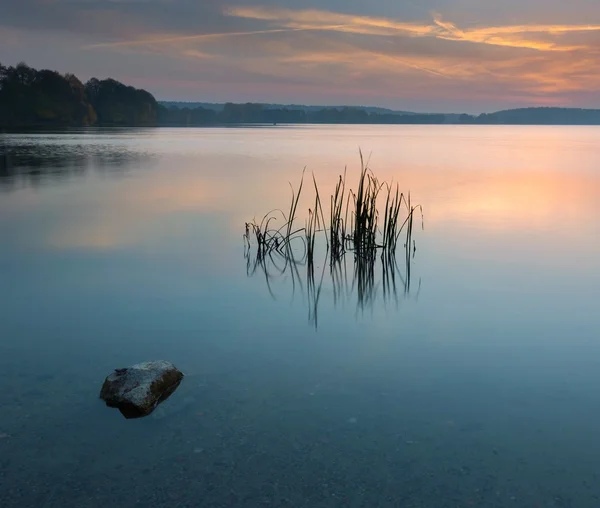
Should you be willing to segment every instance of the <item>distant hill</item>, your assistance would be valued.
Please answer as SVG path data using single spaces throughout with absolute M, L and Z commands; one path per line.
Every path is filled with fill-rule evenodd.
M 446 123 L 446 115 L 437 115 L 395 112 L 381 108 L 355 107 L 283 106 L 268 104 L 251 103 L 241 104 L 227 103 L 217 109 L 214 105 L 192 107 L 197 103 L 176 103 L 164 102 L 159 105 L 159 114 L 158 119 L 159 125 L 168 126 L 191 126 L 214 125 L 249 124 L 413 124 Z
M 600 110 L 595 109 L 562 108 L 550 107 L 542 107 L 538 108 L 526 108 L 507 110 L 497 112 L 489 114 L 483 114 L 475 117 L 473 123 L 480 124 L 500 124 L 523 125 L 600 125 Z
M 225 104 L 194 102 L 159 101 L 159 105 L 171 111 L 173 123 L 190 124 L 181 120 L 187 111 L 204 112 L 202 119 L 216 121 L 226 118 L 235 123 L 319 123 L 410 124 L 414 123 L 423 124 L 524 125 L 600 125 L 600 110 L 592 109 L 546 107 L 536 107 L 506 110 L 478 115 L 458 114 L 427 114 L 393 110 L 385 108 L 357 106 L 328 106 L 261 104 L 257 103 L 237 104 Z
M 345 105 L 337 106 L 323 106 L 305 105 L 291 104 L 287 105 L 281 104 L 259 103 L 264 109 L 271 110 L 279 109 L 283 110 L 313 112 L 317 111 L 334 109 L 338 110 L 349 109 L 364 111 L 368 113 L 384 114 L 407 115 L 415 115 L 420 113 L 394 110 L 380 107 L 362 106 L 349 106 Z M 187 102 L 183 101 L 158 101 L 159 104 L 168 108 L 174 107 L 181 109 L 187 108 L 194 109 L 199 107 L 219 112 L 224 110 L 226 103 Z
M 201 108 L 214 111 L 219 112 L 223 110 L 225 105 L 224 103 L 216 103 L 196 102 L 174 101 L 158 101 L 159 105 L 168 108 L 172 108 L 185 109 L 183 108 L 192 109 Z

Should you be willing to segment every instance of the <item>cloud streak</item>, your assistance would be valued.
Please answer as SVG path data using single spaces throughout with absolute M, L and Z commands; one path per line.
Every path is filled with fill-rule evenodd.
M 317 29 L 325 23 L 339 26 L 338 31 L 367 35 L 425 37 L 430 37 L 453 41 L 461 41 L 473 43 L 521 48 L 544 51 L 570 51 L 586 48 L 583 46 L 563 45 L 555 42 L 523 37 L 526 33 L 553 36 L 581 32 L 600 32 L 600 25 L 534 25 L 496 26 L 467 29 L 460 29 L 452 22 L 444 21 L 439 14 L 435 14 L 433 23 L 413 23 L 384 18 L 364 16 L 354 16 L 326 11 L 312 10 L 271 9 L 261 7 L 232 7 L 225 10 L 226 15 L 240 18 L 267 21 L 289 28 Z
M 83 47 L 83 49 L 136 46 L 140 46 L 152 44 L 164 44 L 190 42 L 231 37 L 240 37 L 258 35 L 274 34 L 307 31 L 333 31 L 343 28 L 340 26 L 325 26 L 323 27 L 285 28 L 260 30 L 233 32 L 214 33 L 190 35 L 171 35 L 163 37 L 143 38 L 134 40 L 102 43 L 91 44 Z
M 527 49 L 539 51 L 574 51 L 588 48 L 584 45 L 574 45 L 555 40 L 569 34 L 580 33 L 600 32 L 600 25 L 545 25 L 539 24 L 478 27 L 465 29 L 460 28 L 453 22 L 444 20 L 440 14 L 434 14 L 432 23 L 406 22 L 387 18 L 353 15 L 317 10 L 298 10 L 247 6 L 245 7 L 227 7 L 222 11 L 225 16 L 242 19 L 266 22 L 274 26 L 269 28 L 240 31 L 193 34 L 175 34 L 159 37 L 146 37 L 130 40 L 90 44 L 87 48 L 130 46 L 161 43 L 165 44 L 198 41 L 210 39 L 308 31 L 337 32 L 362 35 L 400 37 L 428 37 L 449 41 Z

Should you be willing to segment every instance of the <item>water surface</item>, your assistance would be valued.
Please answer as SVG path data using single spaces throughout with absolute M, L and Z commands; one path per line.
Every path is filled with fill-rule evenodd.
M 600 129 L 593 127 L 391 126 L 303 126 L 248 129 L 170 129 L 93 131 L 0 136 L 0 401 L 0 506 L 7 507 L 201 506 L 206 507 L 597 507 L 600 502 L 600 312 Z M 424 209 L 424 230 L 415 234 L 417 248 L 408 273 L 401 255 L 396 288 L 384 287 L 380 269 L 366 301 L 358 294 L 351 270 L 340 293 L 325 261 L 316 262 L 317 283 L 321 281 L 316 324 L 313 298 L 286 274 L 273 278 L 270 289 L 261 270 L 249 276 L 243 241 L 244 223 L 274 208 L 286 208 L 305 166 L 328 196 L 345 166 L 352 186 L 359 171 L 359 147 L 380 179 L 397 181 Z M 150 417 L 131 422 L 97 400 L 103 379 L 114 369 L 150 359 L 170 359 L 187 375 L 177 392 Z M 299 206 L 304 218 L 309 200 Z

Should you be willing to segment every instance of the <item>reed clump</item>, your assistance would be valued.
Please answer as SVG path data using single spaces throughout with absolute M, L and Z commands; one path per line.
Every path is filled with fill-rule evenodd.
M 355 192 L 346 185 L 346 172 L 340 175 L 330 201 L 329 223 L 326 222 L 316 178 L 313 173 L 313 182 L 315 195 L 314 203 L 308 212 L 304 227 L 296 228 L 297 210 L 304 184 L 305 169 L 297 191 L 290 185 L 292 192 L 290 208 L 287 214 L 279 209 L 270 211 L 259 221 L 246 222 L 244 237 L 247 249 L 251 249 L 252 244 L 256 244 L 256 259 L 260 261 L 273 254 L 283 255 L 290 254 L 291 245 L 294 240 L 302 241 L 307 263 L 313 264 L 316 238 L 319 232 L 323 232 L 330 265 L 337 263 L 348 252 L 353 252 L 357 260 L 368 265 L 380 252 L 382 259 L 395 257 L 399 240 L 404 235 L 405 256 L 410 257 L 411 247 L 414 254 L 415 245 L 413 238 L 415 216 L 420 213 L 423 228 L 423 211 L 421 205 L 413 205 L 410 194 L 401 192 L 398 184 L 379 181 L 360 153 L 361 169 Z M 280 217 L 284 222 L 278 229 L 271 225 Z M 359 270 L 369 269 L 360 265 Z M 379 211 L 383 203 L 383 214 Z
M 380 182 L 361 155 L 361 169 L 355 191 L 347 186 L 346 170 L 339 177 L 329 200 L 330 208 L 327 217 L 323 209 L 320 190 L 313 173 L 314 197 L 309 198 L 310 206 L 303 227 L 298 227 L 298 207 L 304 187 L 305 169 L 296 191 L 291 185 L 291 201 L 288 211 L 276 209 L 265 214 L 260 221 L 254 220 L 245 224 L 244 249 L 248 277 L 260 272 L 264 276 L 271 296 L 276 299 L 272 284 L 277 279 L 291 280 L 293 293 L 299 286 L 303 295 L 305 287 L 309 310 L 309 320 L 317 328 L 319 303 L 326 270 L 329 266 L 334 304 L 343 303 L 352 292 L 357 294 L 357 312 L 373 306 L 378 297 L 379 284 L 377 274 L 381 275 L 384 303 L 393 300 L 397 303 L 397 286 L 403 287 L 405 296 L 409 295 L 411 282 L 411 263 L 415 253 L 414 227 L 419 213 L 423 224 L 422 206 L 413 204 L 410 193 L 402 193 L 397 183 Z M 317 250 L 323 253 L 320 275 L 315 276 L 315 258 Z M 396 253 L 399 244 L 404 247 L 404 271 L 399 267 Z M 377 267 L 378 256 L 381 260 L 381 266 Z M 306 269 L 306 277 L 300 273 Z

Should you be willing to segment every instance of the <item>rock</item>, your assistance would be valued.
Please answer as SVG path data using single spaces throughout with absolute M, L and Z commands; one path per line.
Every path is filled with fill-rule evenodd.
M 108 407 L 118 408 L 125 418 L 135 418 L 147 416 L 152 413 L 157 406 L 168 398 L 178 387 L 183 377 L 182 373 L 172 364 L 166 361 L 152 361 L 138 364 L 127 368 L 117 369 L 106 378 L 100 393 L 100 398 L 105 401 Z

